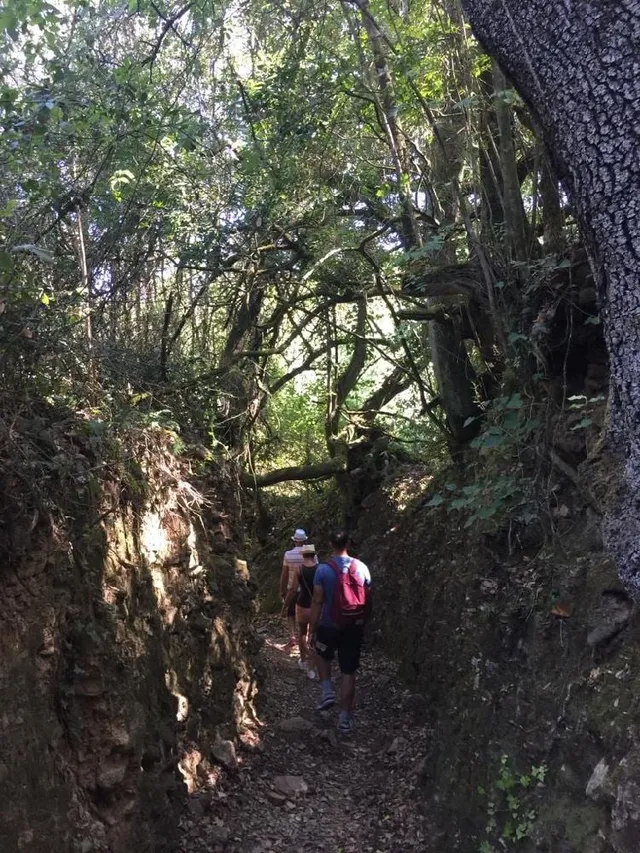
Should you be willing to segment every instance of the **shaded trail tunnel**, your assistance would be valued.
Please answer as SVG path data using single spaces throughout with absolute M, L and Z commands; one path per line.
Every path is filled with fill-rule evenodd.
M 318 683 L 307 679 L 297 666 L 297 656 L 284 650 L 285 633 L 282 623 L 275 619 L 260 619 L 257 628 L 263 639 L 262 654 L 265 696 L 259 719 L 241 735 L 236 764 L 232 764 L 202 790 L 190 796 L 188 813 L 181 822 L 183 851 L 224 851 L 228 853 L 299 853 L 315 851 L 330 853 L 405 853 L 412 850 L 437 850 L 437 842 L 416 790 L 416 781 L 426 773 L 425 748 L 427 744 L 425 710 L 422 700 L 405 689 L 396 677 L 396 665 L 367 643 L 358 682 L 356 725 L 351 736 L 342 739 L 336 731 L 337 710 L 319 713 L 314 709 L 319 697 Z

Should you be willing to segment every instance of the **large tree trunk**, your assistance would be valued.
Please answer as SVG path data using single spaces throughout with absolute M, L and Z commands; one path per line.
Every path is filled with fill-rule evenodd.
M 622 578 L 640 589 L 640 291 L 638 284 L 640 265 L 640 161 L 637 136 L 640 125 L 640 0 L 462 0 L 476 34 L 489 53 L 495 57 L 533 109 L 544 132 L 559 174 L 570 192 L 581 225 L 599 291 L 605 335 L 610 354 L 612 377 L 611 437 L 613 445 L 626 459 L 626 490 L 605 523 L 606 542 L 616 558 Z

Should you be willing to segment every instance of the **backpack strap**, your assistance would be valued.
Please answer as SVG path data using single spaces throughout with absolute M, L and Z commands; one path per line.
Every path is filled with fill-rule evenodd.
M 305 578 L 304 573 L 304 566 L 300 566 L 298 571 L 299 573 L 299 580 L 306 590 L 310 597 L 313 595 L 312 591 L 308 585 Z
M 330 566 L 338 576 L 342 575 L 343 571 L 337 563 L 333 558 L 329 558 L 325 563 Z M 347 573 L 352 573 L 352 570 L 356 567 L 357 563 L 356 558 L 350 558 L 351 562 L 347 567 Z
M 339 568 L 336 563 L 332 558 L 328 558 L 326 562 L 327 565 L 332 568 L 335 573 L 338 574 L 339 570 Z

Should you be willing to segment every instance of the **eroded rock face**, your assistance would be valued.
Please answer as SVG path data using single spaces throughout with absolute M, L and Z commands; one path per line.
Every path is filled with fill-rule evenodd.
M 235 744 L 230 740 L 218 739 L 213 745 L 211 750 L 214 758 L 218 762 L 223 766 L 230 770 L 235 770 L 238 764 L 235 747 Z
M 197 788 L 197 754 L 209 754 L 220 725 L 226 724 L 230 738 L 250 707 L 256 690 L 251 658 L 254 641 L 250 624 L 254 604 L 245 568 L 237 559 L 238 537 L 223 519 L 234 516 L 222 479 L 206 484 L 217 521 L 197 501 L 197 489 L 185 481 L 185 473 L 158 436 L 146 436 L 132 469 L 98 480 L 92 471 L 106 467 L 95 446 L 73 425 L 56 437 L 58 451 L 74 462 L 65 481 L 47 485 L 49 513 L 25 511 L 23 521 L 32 529 L 24 536 L 15 520 L 30 501 L 0 471 L 0 487 L 14 495 L 18 510 L 13 512 L 9 536 L 2 542 L 0 641 L 0 846 L 8 851 L 84 853 L 161 853 L 173 850 L 179 810 L 190 779 Z M 10 509 L 0 501 L 0 522 Z M 30 440 L 27 423 L 24 439 L 26 449 Z
M 640 849 L 640 780 L 628 779 L 619 786 L 615 803 L 612 813 L 613 840 L 615 849 L 618 853 L 634 853 Z
M 611 795 L 611 789 L 610 766 L 604 758 L 599 761 L 587 783 L 585 791 L 586 795 L 595 802 L 606 802 Z
M 461 837 L 448 837 L 437 849 L 443 853 L 477 849 L 487 820 L 487 790 L 500 809 L 505 805 L 501 776 L 503 756 L 510 773 L 529 775 L 544 766 L 544 784 L 518 788 L 517 798 L 536 815 L 523 848 L 538 853 L 630 853 L 640 851 L 640 754 L 637 735 L 638 699 L 640 692 L 640 619 L 637 602 L 620 584 L 614 567 L 590 533 L 594 520 L 567 483 L 556 490 L 557 506 L 571 506 L 570 516 L 560 512 L 554 523 L 564 534 L 550 537 L 547 545 L 493 531 L 466 529 L 463 520 L 452 522 L 453 513 L 428 508 L 429 479 L 416 468 L 381 492 L 376 504 L 361 515 L 358 535 L 376 586 L 373 640 L 376 636 L 397 657 L 401 673 L 411 686 L 428 745 L 426 772 L 417 767 L 418 792 L 444 832 L 456 823 Z M 591 476 L 592 487 L 603 490 L 602 480 Z
M 619 763 L 613 772 L 611 783 L 614 787 L 615 799 L 611 811 L 612 845 L 617 853 L 634 853 L 640 849 L 640 753 L 636 750 L 632 750 Z

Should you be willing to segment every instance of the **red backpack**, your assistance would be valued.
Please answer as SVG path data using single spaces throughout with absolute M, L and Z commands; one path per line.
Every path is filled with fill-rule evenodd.
M 328 559 L 327 564 L 336 572 L 336 583 L 334 591 L 331 614 L 332 622 L 340 628 L 365 620 L 366 589 L 364 581 L 358 575 L 356 569 L 357 561 L 353 558 L 345 573 L 334 559 Z

